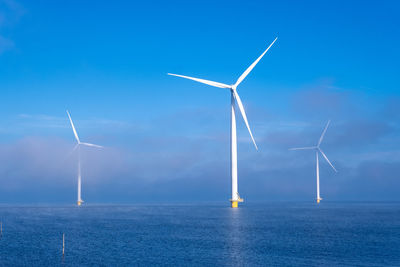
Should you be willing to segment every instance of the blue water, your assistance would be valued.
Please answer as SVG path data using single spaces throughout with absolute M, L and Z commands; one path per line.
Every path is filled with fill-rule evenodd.
M 121 206 L 88 205 L 79 208 L 74 206 L 44 207 L 0 206 L 0 219 L 3 223 L 3 232 L 0 242 L 0 266 L 133 266 L 163 265 L 178 266 L 355 266 L 400 266 L 400 203 L 332 203 L 324 202 L 319 205 L 312 203 L 284 203 L 244 204 L 238 209 L 231 209 L 225 205 L 228 203 L 180 205 L 143 205 Z M 65 233 L 65 257 L 62 256 L 62 233 Z

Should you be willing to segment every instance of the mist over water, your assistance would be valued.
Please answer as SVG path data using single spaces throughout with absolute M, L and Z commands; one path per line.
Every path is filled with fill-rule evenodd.
M 208 266 L 212 265 L 235 266 L 275 265 L 284 266 L 400 266 L 400 203 L 343 203 L 323 202 L 319 205 L 314 203 L 277 202 L 273 203 L 246 203 L 238 209 L 231 209 L 226 203 L 167 205 L 128 205 L 122 206 L 100 205 L 86 205 L 79 208 L 74 206 L 0 206 L 0 219 L 3 224 L 3 232 L 0 242 L 0 266 L 34 265 L 39 266 L 77 266 L 94 265 L 99 266 L 170 265 L 178 266 L 187 265 Z M 65 257 L 62 256 L 62 233 L 65 233 Z

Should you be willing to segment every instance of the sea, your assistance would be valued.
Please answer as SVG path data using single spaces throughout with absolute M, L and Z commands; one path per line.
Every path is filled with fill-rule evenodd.
M 0 219 L 2 227 L 0 241 L 0 266 L 400 266 L 400 203 L 380 202 L 365 202 L 361 203 L 324 201 L 319 204 L 308 202 L 245 203 L 237 209 L 231 209 L 226 202 L 216 203 L 115 205 L 51 206 L 24 206 L 0 205 Z M 63 233 L 65 238 L 63 256 Z

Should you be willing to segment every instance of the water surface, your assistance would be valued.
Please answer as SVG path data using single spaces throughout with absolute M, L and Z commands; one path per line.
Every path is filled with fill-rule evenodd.
M 108 205 L 62 206 L 0 206 L 0 219 L 3 223 L 3 232 L 0 242 L 0 266 L 61 266 L 131 266 L 160 265 L 181 266 L 185 265 L 200 266 L 349 266 L 400 266 L 400 203 L 334 203 L 324 202 L 319 205 L 312 203 L 274 203 L 244 204 L 238 209 L 231 209 L 224 203 L 209 204 L 112 206 Z M 65 233 L 65 257 L 62 256 L 62 233 Z

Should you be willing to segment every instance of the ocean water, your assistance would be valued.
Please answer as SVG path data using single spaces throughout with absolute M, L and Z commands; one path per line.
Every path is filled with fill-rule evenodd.
M 400 266 L 400 203 L 336 203 L 322 202 L 319 206 L 315 203 L 291 203 L 246 203 L 238 209 L 231 209 L 225 203 L 205 204 L 113 206 L 109 205 L 61 206 L 0 206 L 0 219 L 3 224 L 3 232 L 0 241 L 0 266 L 150 266 L 155 265 L 178 266 Z M 62 256 L 62 233 L 65 233 L 65 257 Z

